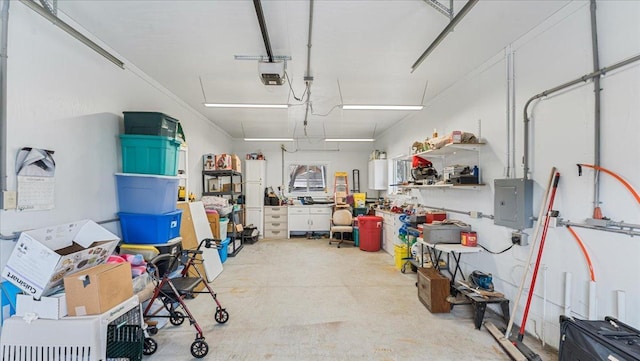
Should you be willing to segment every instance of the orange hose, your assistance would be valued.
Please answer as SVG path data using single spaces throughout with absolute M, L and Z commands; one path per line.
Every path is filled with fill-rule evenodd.
M 571 226 L 566 226 L 566 227 L 574 237 L 582 251 L 584 255 L 587 262 L 590 274 L 591 281 L 595 282 L 595 276 L 592 262 L 591 261 L 590 257 L 582 241 L 578 235 L 572 228 Z
M 632 194 L 635 198 L 638 203 L 640 204 L 640 196 L 630 184 L 621 177 L 615 173 L 605 168 L 598 166 L 586 164 L 579 164 L 579 166 L 582 166 L 598 170 L 606 173 L 612 176 L 613 177 L 625 186 Z

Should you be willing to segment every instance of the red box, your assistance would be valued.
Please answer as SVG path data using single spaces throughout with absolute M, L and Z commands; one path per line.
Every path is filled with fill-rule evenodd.
M 435 221 L 443 221 L 447 218 L 446 213 L 447 212 L 428 212 L 426 215 L 426 223 L 432 223 Z
M 461 244 L 464 246 L 472 247 L 476 247 L 477 245 L 477 233 L 473 231 L 468 231 L 470 232 L 461 232 Z

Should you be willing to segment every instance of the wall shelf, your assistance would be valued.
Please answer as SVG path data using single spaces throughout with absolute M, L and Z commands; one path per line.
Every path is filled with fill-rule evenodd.
M 402 188 L 411 189 L 427 189 L 431 188 L 448 189 L 457 189 L 472 190 L 476 190 L 486 185 L 487 184 L 436 184 L 434 185 L 399 185 L 398 187 Z
M 407 156 L 402 158 L 402 160 L 411 160 L 413 156 L 417 156 L 422 158 L 433 157 L 443 157 L 447 155 L 455 154 L 458 152 L 478 152 L 481 146 L 485 145 L 485 143 L 449 143 L 442 147 L 437 149 L 433 149 L 421 152 Z

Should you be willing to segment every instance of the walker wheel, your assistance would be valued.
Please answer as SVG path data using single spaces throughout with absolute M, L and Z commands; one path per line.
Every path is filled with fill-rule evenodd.
M 172 325 L 177 325 L 175 326 L 181 325 L 184 321 L 185 317 L 183 313 L 179 311 L 174 311 L 170 316 L 169 320 Z
M 224 309 L 218 308 L 215 314 L 215 319 L 217 323 L 223 324 L 227 322 L 229 318 L 229 313 Z
M 157 349 L 157 342 L 152 338 L 145 338 L 144 341 L 143 350 L 143 354 L 146 355 L 151 355 L 155 353 Z
M 191 354 L 196 358 L 202 358 L 206 356 L 209 350 L 208 344 L 203 340 L 197 340 L 192 343 L 191 348 Z

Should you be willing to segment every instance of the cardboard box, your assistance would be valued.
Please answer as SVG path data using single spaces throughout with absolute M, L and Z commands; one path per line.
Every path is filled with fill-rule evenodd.
M 221 192 L 230 192 L 232 189 L 232 184 L 230 183 L 224 183 L 226 184 L 222 184 Z
M 51 297 L 42 297 L 38 300 L 29 295 L 22 294 L 17 296 L 16 309 L 16 316 L 24 316 L 28 313 L 34 313 L 38 315 L 38 318 L 47 319 L 59 319 L 67 315 L 66 295 L 64 293 L 50 296 Z
M 231 156 L 232 166 L 232 170 L 239 172 L 242 172 L 242 165 L 240 157 L 234 154 L 232 155 Z
M 208 171 L 215 170 L 216 169 L 215 165 L 216 159 L 214 154 L 204 154 L 203 157 L 203 169 L 204 171 Z
M 81 220 L 76 222 L 22 232 L 10 257 L 2 273 L 3 277 L 33 297 L 38 298 L 54 293 L 61 286 L 63 277 L 103 263 L 111 255 L 120 240 L 118 236 L 110 232 L 91 220 Z
M 240 183 L 233 183 L 232 189 L 233 187 L 233 192 L 241 192 L 242 190 L 242 184 Z
M 219 154 L 215 156 L 215 164 L 216 170 L 232 170 L 232 160 L 230 155 L 228 154 Z
M 64 278 L 65 291 L 67 295 L 67 311 L 70 316 L 80 316 L 100 314 L 109 310 L 133 296 L 133 287 L 131 275 L 131 268 L 130 264 L 125 262 L 117 264 L 105 264 L 96 266 L 86 270 Z

